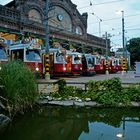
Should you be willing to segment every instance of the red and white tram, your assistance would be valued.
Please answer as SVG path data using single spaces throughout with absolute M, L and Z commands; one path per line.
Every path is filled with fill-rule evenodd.
M 4 63 L 8 61 L 7 48 L 6 50 L 7 46 L 5 43 L 5 39 L 1 37 L 0 38 L 0 63 Z
M 95 69 L 95 60 L 93 56 L 94 55 L 88 54 L 83 54 L 82 57 L 82 74 L 85 75 L 95 75 L 96 74 Z
M 52 77 L 57 76 L 55 77 L 60 76 L 65 76 L 70 74 L 71 70 L 71 69 L 72 68 L 68 67 L 66 59 L 66 53 L 64 49 L 55 48 L 51 48 L 49 49 L 50 61 L 50 76 Z
M 116 62 L 116 67 L 117 71 L 122 71 L 121 58 L 115 58 Z
M 66 52 L 66 59 L 68 68 L 71 69 L 71 75 L 81 75 L 82 73 L 82 54 L 77 52 L 67 51 Z
M 24 43 L 18 44 L 14 44 L 10 46 L 9 47 L 9 51 L 10 59 L 13 60 L 20 60 L 24 62 L 33 72 L 40 74 L 42 74 L 42 61 L 40 53 L 41 51 L 41 46 L 38 44 L 34 43 L 30 42 L 32 43 Z
M 100 73 L 104 73 L 104 65 L 105 61 L 104 63 L 104 57 L 96 55 L 93 55 L 95 62 L 95 71 L 98 75 Z M 102 59 L 101 60 L 101 58 L 102 58 Z

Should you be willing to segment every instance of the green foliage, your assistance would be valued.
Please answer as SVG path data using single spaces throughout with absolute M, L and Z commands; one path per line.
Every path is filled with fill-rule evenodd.
M 123 93 L 128 95 L 131 101 L 140 101 L 140 87 L 131 86 L 129 87 L 124 89 L 123 92 Z
M 2 65 L 2 69 L 0 71 L 0 85 L 1 85 L 5 86 L 1 89 L 0 96 L 7 100 L 5 101 L 7 102 L 2 101 L 6 106 L 9 112 L 14 114 L 22 110 L 23 112 L 23 109 L 30 106 L 31 107 L 35 102 L 37 95 L 37 90 L 35 80 L 33 75 L 31 71 L 24 66 L 25 65 L 21 63 L 23 62 L 17 61 L 12 61 Z
M 114 78 L 106 80 L 100 81 L 90 81 L 87 83 L 87 87 L 88 91 L 84 91 L 80 88 L 79 88 L 72 86 L 66 86 L 65 84 L 61 84 L 63 85 L 61 89 L 58 93 L 54 93 L 53 96 L 57 98 L 67 99 L 70 97 L 78 97 L 79 99 L 86 100 L 84 99 L 89 98 L 93 101 L 95 101 L 102 104 L 106 106 L 129 106 L 132 100 L 133 101 L 140 101 L 140 86 L 136 87 L 132 86 L 127 88 L 122 87 L 120 78 L 114 77 Z M 65 83 L 62 79 L 63 82 Z
M 66 86 L 62 88 L 64 89 L 60 91 L 60 89 L 58 93 L 52 93 L 52 96 L 56 98 L 60 98 L 61 97 L 63 99 L 68 99 L 70 97 L 78 97 L 82 98 L 84 92 L 83 91 L 81 88 L 79 88 L 72 86 Z
M 140 61 L 140 56 L 139 58 L 140 54 L 140 38 L 133 38 L 129 40 L 127 46 L 127 50 L 130 52 L 131 56 L 131 65 L 135 65 L 136 60 L 137 61 Z
M 57 83 L 58 83 L 59 89 L 59 91 L 61 91 L 65 88 L 66 84 L 66 81 L 63 79 L 59 79 Z
M 114 78 L 108 80 L 100 81 L 89 81 L 88 85 L 89 91 L 90 93 L 91 91 L 91 99 L 103 104 L 108 105 L 116 106 L 117 105 L 120 103 L 126 104 L 130 103 L 125 101 L 128 100 L 128 96 L 123 94 L 122 91 L 123 88 L 122 88 L 120 79 L 116 77 Z M 125 99 L 127 100 L 124 100 Z

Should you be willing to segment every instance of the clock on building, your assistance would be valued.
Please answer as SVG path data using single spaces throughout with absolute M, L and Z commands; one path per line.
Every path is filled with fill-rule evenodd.
M 58 20 L 61 21 L 64 19 L 64 18 L 62 14 L 58 14 L 57 17 Z

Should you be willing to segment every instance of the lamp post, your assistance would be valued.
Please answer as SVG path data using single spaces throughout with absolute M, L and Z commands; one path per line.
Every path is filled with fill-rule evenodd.
M 49 36 L 48 23 L 48 13 L 49 9 L 48 11 L 49 7 L 48 4 L 48 0 L 46 0 L 46 22 L 45 27 L 46 25 L 45 29 L 46 29 L 45 35 L 46 33 L 45 40 L 45 79 L 48 80 L 50 79 L 49 68 L 50 64 L 49 66 Z
M 122 18 L 122 40 L 123 54 L 123 58 L 125 58 L 125 37 L 124 32 L 125 34 L 124 25 L 124 11 L 122 10 L 118 10 L 120 11 L 116 11 L 116 14 L 121 14 Z
M 93 16 L 94 14 L 99 21 L 99 37 L 101 37 L 101 25 L 102 19 L 95 15 L 95 13 L 92 13 Z
M 106 44 L 106 56 L 105 54 L 106 58 L 106 59 L 105 63 L 106 61 L 105 66 L 106 70 L 106 74 L 109 74 L 108 68 L 109 70 L 108 63 L 108 38 L 112 36 L 106 32 L 105 31 L 105 35 L 103 35 L 103 38 L 105 38 Z
M 122 40 L 123 52 L 123 58 L 125 58 L 125 42 L 124 29 L 124 11 L 121 11 L 122 15 Z

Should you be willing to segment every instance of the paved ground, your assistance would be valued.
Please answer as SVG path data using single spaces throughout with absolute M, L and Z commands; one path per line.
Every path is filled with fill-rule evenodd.
M 140 83 L 140 76 L 135 76 L 137 75 L 133 72 L 131 72 L 123 73 L 120 72 L 116 74 L 98 74 L 94 76 L 87 76 L 89 77 L 84 76 L 83 78 L 83 76 L 75 77 L 64 78 L 66 77 L 63 78 L 68 82 L 88 82 L 90 80 L 101 80 L 110 79 L 114 77 L 119 77 L 121 79 L 122 83 L 126 84 L 129 83 L 127 84 L 133 83 L 131 84 L 136 83 Z
M 132 84 L 139 85 L 140 83 L 140 76 L 135 76 L 137 75 L 133 72 L 129 72 L 125 73 L 122 74 L 120 71 L 119 73 L 113 74 L 100 74 L 93 76 L 83 76 L 67 77 L 61 77 L 62 78 L 66 80 L 67 84 L 67 85 L 72 86 L 80 87 L 81 88 L 85 90 L 86 90 L 86 84 L 84 84 L 91 80 L 97 80 L 95 81 L 101 80 L 110 79 L 114 77 L 119 77 L 121 79 L 122 85 L 123 86 L 128 86 Z M 38 84 L 45 85 L 48 83 L 48 84 L 52 83 L 51 84 L 57 81 L 60 77 L 59 76 L 59 78 L 48 80 L 43 79 L 37 80 L 38 82 Z
M 60 77 L 66 80 L 66 82 L 73 83 L 73 82 L 78 83 L 85 83 L 91 80 L 101 80 L 110 79 L 114 77 L 119 77 L 121 80 L 123 84 L 135 84 L 139 83 L 140 85 L 140 76 L 136 76 L 135 72 L 131 71 L 130 71 L 126 73 L 124 73 L 120 72 L 115 74 L 99 74 L 92 76 L 83 76 L 67 77 Z M 60 78 L 55 78 L 57 79 L 46 80 L 42 79 L 44 80 L 37 80 L 38 82 L 42 82 L 42 83 L 46 82 L 50 82 L 52 83 L 59 79 Z

